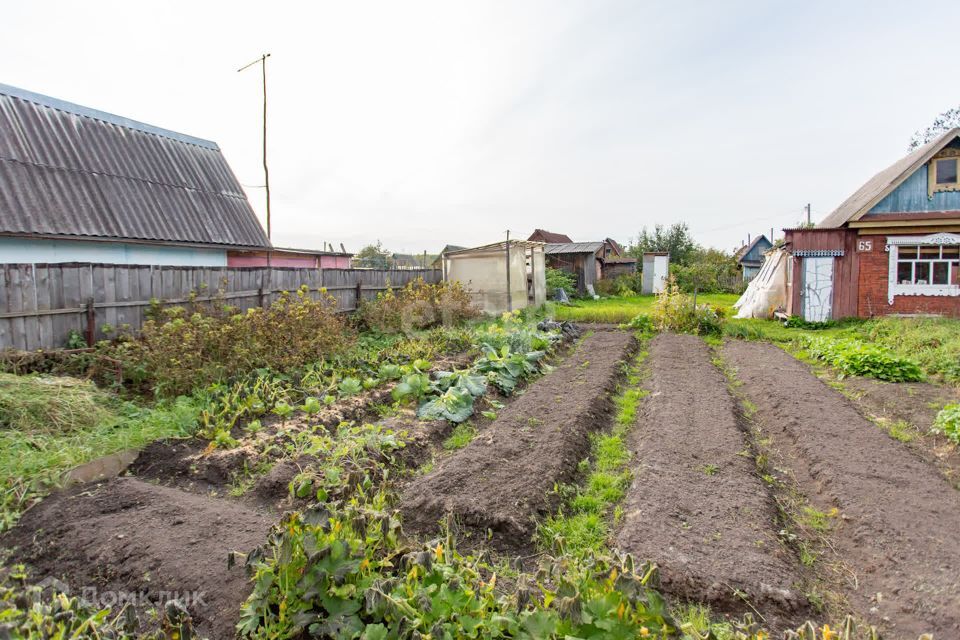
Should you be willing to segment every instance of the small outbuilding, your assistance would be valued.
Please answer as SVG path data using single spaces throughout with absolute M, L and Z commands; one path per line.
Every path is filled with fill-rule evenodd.
M 485 313 L 496 314 L 523 308 L 542 305 L 546 300 L 544 243 L 517 240 L 494 243 L 478 247 L 445 252 L 442 256 L 443 276 L 445 281 L 459 281 L 471 296 L 475 304 Z
M 669 273 L 669 253 L 665 252 L 645 252 L 643 256 L 642 283 L 642 294 L 654 294 L 659 293 L 664 290 Z
M 575 276 L 578 294 L 585 295 L 602 276 L 603 254 L 605 246 L 604 242 L 579 242 L 577 243 L 550 243 L 545 245 L 545 250 L 547 266 L 567 272 Z

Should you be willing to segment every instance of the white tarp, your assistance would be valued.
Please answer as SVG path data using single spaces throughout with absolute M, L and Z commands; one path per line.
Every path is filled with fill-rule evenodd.
M 790 256 L 782 249 L 777 248 L 769 251 L 758 274 L 750 282 L 744 293 L 733 306 L 738 310 L 735 318 L 772 318 L 775 310 L 785 308 L 786 302 L 786 266 Z

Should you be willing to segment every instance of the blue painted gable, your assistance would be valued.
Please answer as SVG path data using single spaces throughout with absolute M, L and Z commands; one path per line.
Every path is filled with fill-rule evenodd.
M 923 165 L 895 189 L 874 206 L 866 215 L 878 213 L 922 212 L 945 211 L 960 211 L 960 192 L 940 192 L 933 194 L 932 198 L 928 196 L 928 165 Z
M 764 253 L 772 247 L 772 243 L 767 239 L 765 235 L 762 235 L 754 241 L 752 246 L 748 252 L 739 258 L 738 262 L 742 264 L 745 263 L 751 263 L 760 264 L 764 259 Z

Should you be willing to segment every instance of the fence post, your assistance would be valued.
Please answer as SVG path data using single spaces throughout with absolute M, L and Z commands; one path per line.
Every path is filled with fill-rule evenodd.
M 86 312 L 86 338 L 87 346 L 90 347 L 94 346 L 95 334 L 95 318 L 94 299 L 89 297 L 85 304 Z
M 262 286 L 258 290 L 258 303 L 261 308 L 265 308 L 265 303 L 264 290 Z
M 354 311 L 359 311 L 362 300 L 362 279 L 358 274 L 358 279 L 356 283 L 356 286 L 355 297 L 356 295 Z

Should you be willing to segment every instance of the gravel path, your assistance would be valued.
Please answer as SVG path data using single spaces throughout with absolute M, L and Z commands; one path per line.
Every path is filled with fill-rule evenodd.
M 746 395 L 758 408 L 757 416 L 767 434 L 786 452 L 802 490 L 818 505 L 837 507 L 841 516 L 830 538 L 841 558 L 857 577 L 847 596 L 863 619 L 887 629 L 894 638 L 915 638 L 923 632 L 932 632 L 937 640 L 960 638 L 960 547 L 957 542 L 960 525 L 960 496 L 934 466 L 925 462 L 860 415 L 853 405 L 840 393 L 821 382 L 806 365 L 771 344 L 734 341 L 724 347 L 724 359 L 735 368 Z
M 778 630 L 803 620 L 809 613 L 793 553 L 781 546 L 776 533 L 775 508 L 765 484 L 756 476 L 754 463 L 736 413 L 736 402 L 728 392 L 726 379 L 712 363 L 709 349 L 699 337 L 663 334 L 653 339 L 650 350 L 650 392 L 637 425 L 631 433 L 631 448 L 635 457 L 635 478 L 624 505 L 625 517 L 617 536 L 617 546 L 638 558 L 654 561 L 660 567 L 662 590 L 678 599 L 708 603 L 716 611 L 737 615 L 756 610 L 765 618 L 768 628 Z

